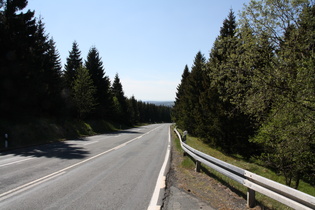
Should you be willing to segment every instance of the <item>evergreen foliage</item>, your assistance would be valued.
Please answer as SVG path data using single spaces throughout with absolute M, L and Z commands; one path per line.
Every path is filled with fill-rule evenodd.
M 66 84 L 69 86 L 67 87 L 71 87 L 76 76 L 76 74 L 77 70 L 81 67 L 83 63 L 82 64 L 81 52 L 79 49 L 79 47 L 76 41 L 74 41 L 72 45 L 72 49 L 69 53 L 69 57 L 67 58 L 67 62 L 65 65 L 65 71 L 64 73 Z
M 105 75 L 105 71 L 98 51 L 96 47 L 92 47 L 89 52 L 87 58 L 85 62 L 85 66 L 88 70 L 91 76 L 91 78 L 96 89 L 95 97 L 97 104 L 95 111 L 96 116 L 103 118 L 110 117 L 111 115 L 111 111 L 113 108 L 113 102 L 110 87 L 111 83 L 109 77 Z
M 79 67 L 81 68 L 77 69 L 77 73 L 74 81 L 73 84 L 72 91 L 73 89 L 73 98 L 79 114 L 79 116 L 81 119 L 83 118 L 89 113 L 93 110 L 96 104 L 94 94 L 95 96 L 96 89 L 94 85 L 88 70 L 83 67 Z
M 124 96 L 123 89 L 118 76 L 116 77 L 112 89 L 109 77 L 105 75 L 104 67 L 96 47 L 91 48 L 85 62 L 84 67 L 78 43 L 74 41 L 63 72 L 60 57 L 54 41 L 46 32 L 43 20 L 34 18 L 35 11 L 25 10 L 28 0 L 8 0 L 0 2 L 0 108 L 1 117 L 9 119 L 28 117 L 33 117 L 72 118 L 78 117 L 82 119 L 86 118 L 111 121 L 132 125 L 135 123 L 150 122 L 170 122 L 170 107 L 162 107 L 137 101 L 134 97 L 128 99 Z M 116 106 L 113 105 L 115 100 Z
M 200 122 L 202 118 L 202 114 L 201 105 L 199 101 L 199 98 L 202 92 L 204 92 L 204 89 L 202 80 L 205 76 L 205 58 L 202 54 L 201 52 L 198 52 L 195 57 L 194 63 L 191 69 L 191 72 L 188 78 L 188 80 L 185 88 L 186 90 L 186 104 L 184 112 L 187 116 L 186 120 L 184 123 L 186 129 L 187 127 L 187 131 L 191 133 L 192 134 L 196 135 L 200 134 L 199 127 Z
M 188 104 L 186 98 L 186 88 L 188 80 L 187 78 L 189 77 L 190 73 L 188 66 L 186 65 L 183 72 L 181 82 L 178 86 L 176 95 L 175 104 L 173 108 L 172 114 L 172 118 L 175 123 L 180 127 L 184 128 L 186 127 L 185 124 L 187 117 L 184 111 L 185 110 L 185 106 Z
M 124 94 L 123 88 L 121 83 L 120 80 L 118 73 L 115 76 L 111 89 L 113 96 L 114 103 L 115 117 L 115 121 L 128 124 L 130 123 L 128 116 L 128 110 L 127 99 Z
M 212 146 L 216 147 L 229 154 L 240 154 L 244 157 L 258 157 L 268 166 L 285 176 L 287 185 L 297 188 L 301 179 L 313 184 L 315 183 L 315 156 L 314 151 L 315 139 L 314 132 L 315 107 L 314 103 L 315 87 L 314 56 L 315 6 L 313 1 L 302 0 L 294 1 L 274 1 L 263 0 L 259 1 L 251 1 L 244 9 L 237 26 L 232 9 L 224 21 L 219 35 L 215 41 L 208 60 L 204 65 L 204 71 L 196 65 L 197 56 L 190 74 L 186 68 L 177 91 L 175 104 L 172 117 L 178 126 L 201 138 Z
M 53 38 L 51 38 L 48 42 L 49 48 L 47 54 L 47 55 L 49 59 L 47 69 L 48 69 L 46 78 L 45 82 L 47 86 L 47 90 L 46 94 L 47 98 L 47 105 L 45 106 L 46 110 L 45 111 L 51 116 L 57 115 L 61 115 L 64 105 L 64 101 L 61 94 L 63 86 L 62 75 L 62 69 L 60 56 L 58 51 L 56 48 Z
M 200 51 L 196 55 L 190 71 L 186 64 L 181 81 L 177 88 L 176 99 L 171 116 L 171 108 L 138 101 L 135 97 L 127 98 L 124 94 L 123 87 L 117 73 L 111 85 L 110 78 L 106 76 L 102 60 L 96 47 L 91 48 L 83 66 L 80 49 L 77 42 L 73 42 L 64 71 L 62 71 L 60 57 L 54 41 L 46 32 L 43 20 L 34 18 L 34 11 L 26 10 L 27 0 L 7 0 L 0 2 L 0 107 L 1 117 L 9 119 L 15 118 L 44 116 L 62 118 L 100 119 L 127 125 L 142 123 L 167 122 L 175 121 L 179 127 L 201 138 L 207 143 L 229 154 L 239 154 L 246 158 L 257 157 L 268 166 L 285 176 L 287 184 L 297 188 L 301 179 L 315 185 L 315 137 L 314 133 L 315 105 L 315 6 L 313 1 L 304 0 L 286 1 L 252 0 L 245 8 L 237 23 L 232 9 L 224 21 L 219 34 L 211 50 L 208 61 Z
M 0 54 L 1 52 L 0 61 L 0 66 L 1 70 L 0 77 L 0 86 L 1 84 L 0 92 L 2 114 L 10 116 L 15 115 L 19 115 L 34 111 L 33 105 L 37 103 L 37 95 L 33 94 L 37 72 L 29 70 L 33 64 L 31 59 L 33 54 L 31 50 L 36 44 L 33 36 L 36 31 L 36 25 L 34 17 L 34 12 L 30 11 L 17 13 L 25 8 L 27 4 L 27 0 L 21 0 L 17 1 L 5 1 L 2 10 L 1 8 L 0 33 Z

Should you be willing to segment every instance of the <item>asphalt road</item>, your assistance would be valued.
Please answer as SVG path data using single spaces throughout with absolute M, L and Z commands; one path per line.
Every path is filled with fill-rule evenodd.
M 161 184 L 159 176 L 162 165 L 166 164 L 165 157 L 169 148 L 169 124 L 154 124 L 110 134 L 99 135 L 76 140 L 72 140 L 12 151 L 5 153 L 0 153 L 0 209 L 148 209 L 151 199 L 156 196 L 153 192 L 158 192 Z

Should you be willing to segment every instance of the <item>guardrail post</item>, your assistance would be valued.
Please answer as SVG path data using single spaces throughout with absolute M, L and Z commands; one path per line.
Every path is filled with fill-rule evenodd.
M 185 144 L 186 141 L 186 139 L 188 132 L 186 131 L 184 131 L 182 136 L 182 140 Z
M 7 133 L 4 135 L 5 139 L 5 148 L 8 148 L 8 134 Z
M 249 188 L 248 187 L 247 196 L 247 205 L 249 208 L 253 208 L 255 205 L 255 191 Z
M 201 162 L 196 160 L 196 166 L 195 170 L 196 172 L 200 172 Z

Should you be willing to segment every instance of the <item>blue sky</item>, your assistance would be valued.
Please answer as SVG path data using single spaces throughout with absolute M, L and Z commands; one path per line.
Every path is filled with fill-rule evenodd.
M 35 16 L 43 18 L 47 33 L 54 38 L 64 66 L 66 60 L 72 47 L 72 42 L 76 40 L 82 53 L 82 57 L 85 61 L 89 49 L 94 46 L 98 49 L 104 65 L 105 73 L 112 81 L 116 73 L 118 73 L 126 96 L 130 98 L 133 94 L 137 100 L 148 101 L 175 101 L 176 86 L 180 83 L 182 73 L 186 64 L 191 68 L 196 52 L 201 51 L 208 59 L 214 40 L 218 35 L 223 22 L 232 7 L 236 15 L 249 0 L 223 0 L 219 1 L 205 0 L 126 0 L 91 0 L 87 1 L 79 0 L 30 0 L 27 9 L 35 10 Z

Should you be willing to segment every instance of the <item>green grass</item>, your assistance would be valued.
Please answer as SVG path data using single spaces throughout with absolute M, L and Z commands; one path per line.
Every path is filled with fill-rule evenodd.
M 195 167 L 195 165 L 193 161 L 187 156 L 185 156 L 181 164 L 182 167 L 186 169 L 194 169 Z
M 67 139 L 73 139 L 103 133 L 117 131 L 128 127 L 122 125 L 109 122 L 101 120 L 88 120 L 86 121 L 78 120 L 60 119 L 44 118 L 21 118 L 23 119 L 0 120 L 0 149 L 4 149 L 4 132 L 9 134 L 9 148 L 15 148 L 46 143 L 54 141 L 59 141 Z
M 190 146 L 202 152 L 210 155 L 216 158 L 239 167 L 257 174 L 280 183 L 284 184 L 285 180 L 283 176 L 280 176 L 273 171 L 258 164 L 256 159 L 249 162 L 244 161 L 243 159 L 239 157 L 237 158 L 225 155 L 221 152 L 210 147 L 199 139 L 194 137 L 188 136 L 186 143 Z M 217 172 L 209 167 L 203 165 L 208 172 L 215 178 L 230 188 L 234 188 L 246 199 L 247 188 L 231 179 Z M 274 209 L 291 209 L 272 199 L 261 194 L 256 192 L 256 201 L 261 204 L 269 208 Z M 309 184 L 301 181 L 298 190 L 309 194 L 315 197 L 315 188 Z M 182 165 L 189 167 L 194 164 L 193 160 L 187 158 L 183 161 Z M 179 140 L 176 137 L 176 141 L 180 148 Z M 192 163 L 186 163 L 190 161 Z

